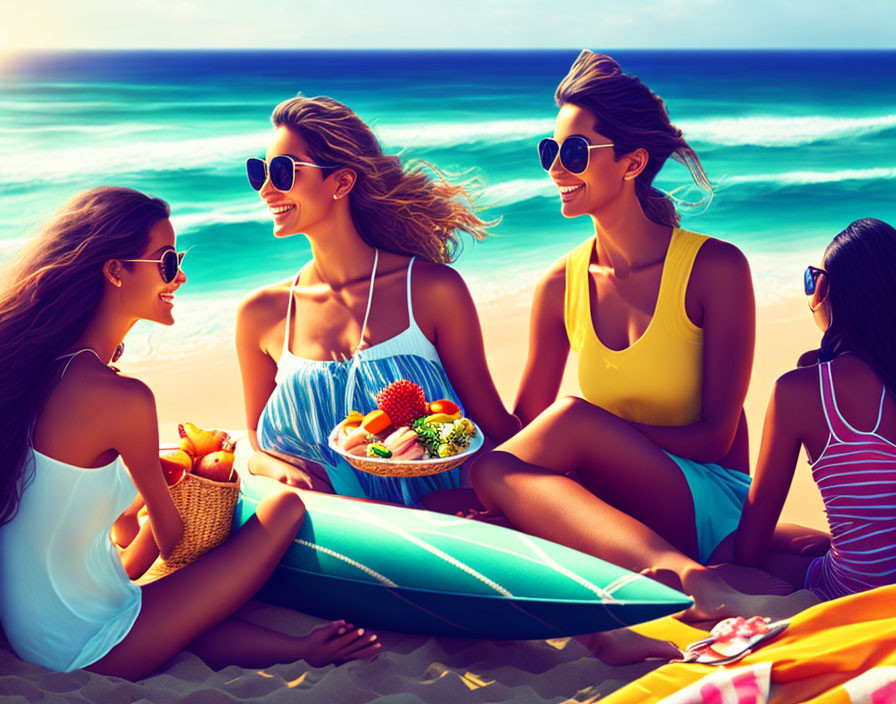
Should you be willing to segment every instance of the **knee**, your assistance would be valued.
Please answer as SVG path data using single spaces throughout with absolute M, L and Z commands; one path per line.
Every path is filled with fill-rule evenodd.
M 256 514 L 260 521 L 276 533 L 293 537 L 298 530 L 305 516 L 305 506 L 298 494 L 293 491 L 282 491 L 267 496 L 259 503 Z
M 493 451 L 479 457 L 471 467 L 471 478 L 475 492 L 480 498 L 492 495 L 505 484 L 506 476 L 512 464 L 513 456 L 508 453 L 500 451 Z

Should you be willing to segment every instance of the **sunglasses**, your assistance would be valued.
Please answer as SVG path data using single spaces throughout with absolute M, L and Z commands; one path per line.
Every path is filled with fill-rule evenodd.
M 828 275 L 825 270 L 809 265 L 804 272 L 804 291 L 807 296 L 812 295 L 815 293 L 817 286 L 817 279 L 821 274 Z
M 164 283 L 170 283 L 177 277 L 187 251 L 177 252 L 174 250 L 166 250 L 159 259 L 150 260 L 142 259 L 124 259 L 119 261 L 125 262 L 140 263 L 155 263 L 159 265 L 160 273 L 162 279 Z
M 584 137 L 575 135 L 566 138 L 561 144 L 552 138 L 544 138 L 537 146 L 542 167 L 549 171 L 559 154 L 561 166 L 569 172 L 575 174 L 582 174 L 588 167 L 591 149 L 614 147 L 613 143 L 595 145 L 591 145 Z
M 308 162 L 298 161 L 287 155 L 279 155 L 271 159 L 270 164 L 259 158 L 248 158 L 246 164 L 248 180 L 253 189 L 260 191 L 269 177 L 274 188 L 282 192 L 288 192 L 293 188 L 295 177 L 295 170 L 300 166 L 306 166 L 320 169 L 333 168 Z

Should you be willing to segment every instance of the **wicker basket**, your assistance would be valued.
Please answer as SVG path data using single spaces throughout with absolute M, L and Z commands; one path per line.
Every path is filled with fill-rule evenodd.
M 423 460 L 396 460 L 379 458 L 363 457 L 351 454 L 342 449 L 334 440 L 339 426 L 329 436 L 329 447 L 347 461 L 352 467 L 365 472 L 381 476 L 402 477 L 414 477 L 431 475 L 441 473 L 453 469 L 467 460 L 481 448 L 484 440 L 481 432 L 477 433 L 466 450 L 454 456 L 443 458 Z
M 188 473 L 184 479 L 169 488 L 175 506 L 180 514 L 184 524 L 184 534 L 166 561 L 160 557 L 137 582 L 142 584 L 155 580 L 185 566 L 226 541 L 230 533 L 235 508 L 239 498 L 240 476 L 234 471 L 234 482 L 218 482 Z

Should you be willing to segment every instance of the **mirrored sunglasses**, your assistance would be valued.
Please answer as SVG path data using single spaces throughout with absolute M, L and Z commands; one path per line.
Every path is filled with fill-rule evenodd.
M 806 295 L 812 295 L 815 293 L 817 286 L 817 279 L 821 274 L 828 275 L 825 270 L 809 265 L 804 272 L 804 290 Z
M 332 168 L 308 162 L 298 161 L 287 155 L 279 155 L 271 159 L 270 164 L 259 158 L 248 158 L 246 164 L 247 174 L 250 185 L 255 191 L 260 191 L 269 177 L 273 187 L 282 192 L 288 192 L 293 188 L 295 177 L 295 170 L 300 166 L 306 166 L 321 169 Z
M 614 147 L 614 143 L 592 145 L 582 136 L 574 135 L 567 138 L 560 144 L 552 138 L 546 138 L 541 141 L 538 146 L 539 157 L 543 168 L 549 171 L 559 155 L 560 162 L 564 169 L 573 174 L 581 174 L 587 169 L 589 162 L 591 149 Z
M 159 259 L 150 260 L 142 259 L 124 259 L 119 261 L 125 262 L 138 263 L 155 263 L 159 265 L 161 277 L 164 283 L 171 283 L 176 277 L 182 266 L 186 251 L 177 252 L 174 250 L 166 250 Z

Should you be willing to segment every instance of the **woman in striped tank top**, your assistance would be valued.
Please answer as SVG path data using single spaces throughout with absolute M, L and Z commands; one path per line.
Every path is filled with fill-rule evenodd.
M 896 582 L 896 330 L 893 317 L 896 306 L 896 229 L 876 219 L 857 220 L 831 241 L 820 268 L 809 266 L 805 274 L 805 290 L 813 316 L 824 333 L 819 350 L 803 355 L 800 367 L 777 379 L 767 413 L 758 465 L 733 545 L 737 562 L 759 565 L 826 600 Z M 822 494 L 831 536 L 775 525 L 788 492 L 800 447 L 806 447 L 814 479 Z
M 488 226 L 467 207 L 465 189 L 417 169 L 405 170 L 397 157 L 385 155 L 373 132 L 349 108 L 331 99 L 297 97 L 278 105 L 272 116 L 274 130 L 265 161 L 251 158 L 247 165 L 249 180 L 271 211 L 276 238 L 302 233 L 310 240 L 313 258 L 294 276 L 252 292 L 239 307 L 236 335 L 250 439 L 254 452 L 249 464 L 250 472 L 272 476 L 292 486 L 418 507 L 432 492 L 462 487 L 461 468 L 430 477 L 408 478 L 378 477 L 354 470 L 327 446 L 328 432 L 352 410 L 367 412 L 376 408 L 376 393 L 393 381 L 406 378 L 422 386 L 428 399 L 448 398 L 459 404 L 491 440 L 502 441 L 519 429 L 519 421 L 504 408 L 488 371 L 476 308 L 462 278 L 448 264 L 455 258 L 458 230 L 482 239 Z M 428 507 L 440 505 L 429 496 Z

